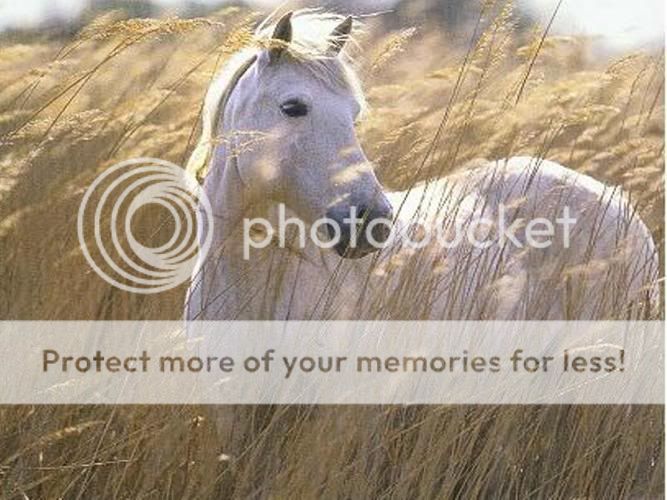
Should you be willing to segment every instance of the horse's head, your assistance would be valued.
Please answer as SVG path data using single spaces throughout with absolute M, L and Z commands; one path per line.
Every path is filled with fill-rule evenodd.
M 290 13 L 282 17 L 270 31 L 266 48 L 258 54 L 255 61 L 238 81 L 228 103 L 226 127 L 234 131 L 234 140 L 239 150 L 237 157 L 238 171 L 244 185 L 250 187 L 256 194 L 284 204 L 306 222 L 311 224 L 326 217 L 330 223 L 320 225 L 339 241 L 335 248 L 338 253 L 347 257 L 361 257 L 377 249 L 388 237 L 392 209 L 357 139 L 354 123 L 363 108 L 363 99 L 358 82 L 340 54 L 351 32 L 352 19 L 337 20 L 318 41 L 313 35 L 312 19 L 299 23 L 300 17 Z M 358 222 L 350 218 L 356 214 Z

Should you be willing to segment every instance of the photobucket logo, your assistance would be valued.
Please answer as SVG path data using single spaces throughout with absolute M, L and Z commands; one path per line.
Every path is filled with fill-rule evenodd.
M 244 219 L 243 255 L 245 260 L 249 260 L 251 249 L 262 249 L 274 244 L 281 248 L 305 248 L 308 238 L 317 248 L 332 249 L 342 242 L 351 250 L 363 247 L 378 250 L 399 243 L 404 248 L 416 250 L 435 245 L 445 249 L 450 249 L 465 245 L 480 249 L 486 249 L 495 245 L 502 249 L 508 245 L 518 248 L 531 248 L 542 249 L 551 247 L 555 243 L 559 243 L 564 250 L 570 247 L 571 230 L 577 221 L 572 217 L 568 206 L 563 206 L 560 214 L 554 219 L 539 217 L 528 219 L 510 216 L 517 211 L 500 205 L 495 217 L 481 216 L 472 216 L 462 221 L 447 222 L 443 217 L 429 223 L 413 222 L 398 224 L 384 218 L 369 220 L 358 215 L 357 207 L 352 206 L 348 217 L 343 218 L 343 224 L 331 218 L 322 218 L 309 225 L 299 218 L 287 216 L 286 208 L 282 203 L 278 208 L 277 225 L 264 218 Z
M 153 158 L 136 158 L 116 164 L 103 172 L 88 188 L 79 207 L 77 222 L 78 238 L 86 260 L 99 276 L 112 285 L 126 291 L 143 294 L 157 293 L 171 289 L 188 280 L 199 258 L 205 257 L 210 247 L 212 230 L 200 248 L 197 240 L 196 215 L 197 209 L 211 228 L 213 223 L 211 205 L 195 179 L 179 166 L 167 161 Z M 132 230 L 141 209 L 162 213 L 168 217 L 156 217 L 141 225 L 149 241 L 158 234 L 164 237 L 166 232 L 172 232 L 163 243 L 152 246 L 141 243 Z

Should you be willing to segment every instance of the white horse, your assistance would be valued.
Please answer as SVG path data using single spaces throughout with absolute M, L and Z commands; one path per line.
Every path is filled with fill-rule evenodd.
M 186 319 L 353 319 L 370 318 L 467 319 L 575 319 L 647 317 L 657 301 L 658 256 L 651 235 L 620 191 L 557 164 L 536 158 L 514 158 L 491 163 L 453 178 L 424 183 L 402 193 L 384 193 L 355 135 L 354 122 L 365 106 L 361 87 L 344 54 L 353 19 L 309 11 L 286 14 L 274 25 L 269 18 L 257 31 L 258 47 L 237 54 L 211 86 L 205 100 L 202 137 L 187 167 L 193 172 L 209 166 L 203 187 L 214 209 L 214 226 L 199 223 L 200 242 L 212 231 L 212 249 L 194 272 L 186 304 Z M 323 248 L 309 238 L 303 246 L 295 229 L 282 242 L 253 226 L 255 239 L 272 243 L 248 251 L 248 220 L 262 218 L 277 226 L 281 206 L 287 206 L 287 214 L 311 225 L 324 216 L 339 225 L 341 236 L 334 248 Z M 474 245 L 470 238 L 452 249 L 439 244 L 406 245 L 406 234 L 413 240 L 424 228 L 435 227 L 450 235 L 482 218 L 499 222 L 475 225 L 475 234 L 481 231 L 492 245 Z M 533 229 L 564 216 L 565 206 L 576 223 L 549 230 L 543 225 L 538 244 L 527 245 L 527 232 L 510 241 L 502 239 L 499 226 L 527 227 L 534 219 Z M 394 238 L 378 224 L 370 234 L 386 247 L 378 251 L 356 224 L 344 222 L 354 208 L 362 215 L 361 227 L 368 230 L 371 222 L 393 217 L 403 236 Z M 556 240 L 569 237 L 570 244 L 541 245 L 549 234 Z M 356 247 L 350 244 L 357 229 L 361 237 Z

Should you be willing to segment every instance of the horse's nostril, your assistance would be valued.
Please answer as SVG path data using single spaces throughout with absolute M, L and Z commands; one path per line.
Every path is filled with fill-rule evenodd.
M 325 225 L 327 233 L 330 239 L 333 240 L 337 235 L 337 231 L 333 224 L 329 223 L 326 223 Z
M 388 240 L 391 233 L 391 229 L 388 223 L 382 221 L 382 222 L 374 225 L 371 230 L 371 233 L 373 240 L 379 243 L 384 243 Z

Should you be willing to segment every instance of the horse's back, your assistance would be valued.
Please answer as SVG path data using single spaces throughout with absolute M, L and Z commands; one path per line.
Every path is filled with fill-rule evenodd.
M 477 248 L 465 241 L 458 248 L 436 249 L 428 265 L 432 268 L 434 259 L 444 258 L 443 272 L 437 286 L 429 285 L 440 294 L 431 317 L 451 319 L 589 319 L 619 317 L 622 308 L 628 316 L 647 316 L 649 308 L 654 312 L 659 300 L 658 276 L 659 272 L 658 255 L 650 232 L 619 188 L 612 187 L 551 161 L 527 157 L 516 157 L 489 163 L 460 175 L 418 185 L 408 192 L 392 193 L 390 199 L 395 209 L 401 207 L 398 216 L 399 224 L 406 226 L 416 222 L 465 227 L 482 217 L 506 228 L 519 219 L 521 228 L 536 220 L 538 225 L 568 218 L 574 221 L 569 228 L 554 224 L 553 244 L 547 247 L 530 245 L 523 233 L 518 237 L 520 248 L 506 241 L 501 245 L 496 232 L 493 247 Z

